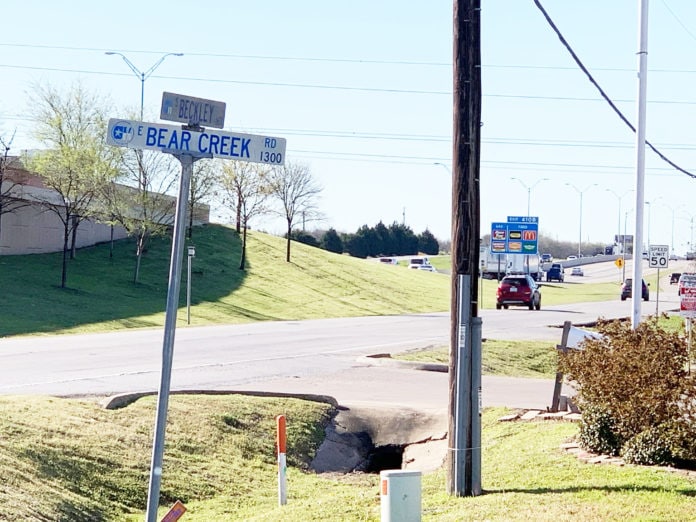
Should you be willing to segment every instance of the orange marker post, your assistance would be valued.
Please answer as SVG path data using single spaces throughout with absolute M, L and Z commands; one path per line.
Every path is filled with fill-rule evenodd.
M 284 415 L 279 415 L 276 417 L 277 427 L 277 438 L 276 442 L 278 469 L 278 489 L 279 505 L 285 505 L 287 502 L 287 476 L 286 453 L 286 419 Z

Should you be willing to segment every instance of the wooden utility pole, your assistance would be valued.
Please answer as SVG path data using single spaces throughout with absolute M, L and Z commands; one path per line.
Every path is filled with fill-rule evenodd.
M 477 290 L 480 224 L 480 189 L 479 185 L 481 106 L 480 0 L 454 0 L 453 13 L 453 68 L 454 92 L 453 101 L 452 282 L 450 356 L 449 416 L 448 493 L 460 496 L 480 495 L 480 433 L 481 365 L 480 358 L 481 336 L 481 323 L 478 316 Z

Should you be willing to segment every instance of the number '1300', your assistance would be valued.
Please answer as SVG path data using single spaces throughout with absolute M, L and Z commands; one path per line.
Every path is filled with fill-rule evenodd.
M 278 164 L 282 163 L 282 153 L 278 152 L 261 151 L 260 154 L 259 160 L 263 162 L 270 163 Z

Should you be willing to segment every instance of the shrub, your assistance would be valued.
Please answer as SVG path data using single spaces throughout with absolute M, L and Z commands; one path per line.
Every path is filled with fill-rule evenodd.
M 631 444 L 625 451 L 639 459 L 649 452 L 644 449 L 651 442 L 659 441 L 669 446 L 671 453 L 690 460 L 696 460 L 696 428 L 695 418 L 690 411 L 696 401 L 696 386 L 687 369 L 688 355 L 687 342 L 680 333 L 663 329 L 654 320 L 642 321 L 634 331 L 627 322 L 599 322 L 598 329 L 604 337 L 597 339 L 586 339 L 579 350 L 571 350 L 560 357 L 560 368 L 578 389 L 577 401 L 583 413 L 580 444 L 586 449 L 616 454 L 615 445 Z M 662 458 L 662 449 L 656 447 L 652 458 Z M 668 434 L 665 426 L 670 426 Z
M 616 424 L 610 413 L 600 408 L 590 406 L 583 410 L 583 414 L 579 434 L 579 445 L 590 452 L 617 456 L 621 448 L 621 439 L 616 432 Z
M 673 462 L 673 456 L 670 443 L 667 437 L 665 437 L 660 427 L 655 427 L 644 431 L 636 435 L 627 441 L 624 445 L 621 452 L 622 456 L 627 463 L 642 465 L 666 465 Z

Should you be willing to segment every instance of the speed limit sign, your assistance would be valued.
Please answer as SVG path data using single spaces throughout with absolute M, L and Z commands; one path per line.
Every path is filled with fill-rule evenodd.
M 656 268 L 660 269 L 668 267 L 668 261 L 669 245 L 649 245 L 649 254 L 648 259 L 650 268 Z

